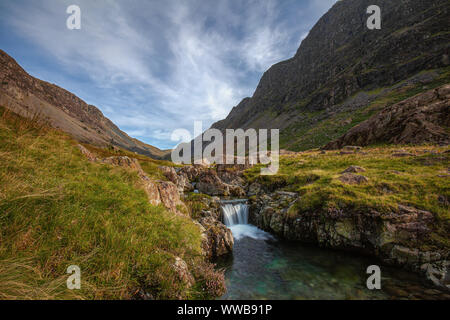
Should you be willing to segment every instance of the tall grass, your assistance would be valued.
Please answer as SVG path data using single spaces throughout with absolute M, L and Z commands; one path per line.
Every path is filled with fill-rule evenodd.
M 0 108 L 0 299 L 125 299 L 136 298 L 141 291 L 156 299 L 201 298 L 211 297 L 205 287 L 208 281 L 200 270 L 209 268 L 201 255 L 201 232 L 191 219 L 173 215 L 163 208 L 150 205 L 144 191 L 139 188 L 139 180 L 136 174 L 121 168 L 88 162 L 75 146 L 76 142 L 60 132 L 45 128 L 35 119 L 24 119 Z M 172 266 L 175 257 L 180 257 L 186 261 L 198 283 L 189 289 Z M 69 265 L 78 265 L 81 269 L 82 288 L 78 291 L 71 291 L 66 288 L 66 270 Z

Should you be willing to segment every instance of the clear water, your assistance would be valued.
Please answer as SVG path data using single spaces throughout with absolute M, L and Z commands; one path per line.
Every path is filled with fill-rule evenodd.
M 226 269 L 227 292 L 221 299 L 324 299 L 328 300 L 333 299 L 450 299 L 449 293 L 437 289 L 430 285 L 415 274 L 398 269 L 381 265 L 377 259 L 344 252 L 322 249 L 297 243 L 289 243 L 281 241 L 254 226 L 246 224 L 235 224 L 229 226 L 233 233 L 235 240 L 233 256 L 219 262 L 218 266 Z M 367 273 L 367 267 L 374 264 L 380 265 L 382 273 L 381 290 L 370 290 L 366 288 Z

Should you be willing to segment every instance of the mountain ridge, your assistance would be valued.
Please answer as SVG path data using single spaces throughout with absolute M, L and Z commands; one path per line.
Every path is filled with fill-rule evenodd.
M 81 142 L 103 147 L 112 146 L 120 147 L 127 150 L 159 159 L 165 156 L 168 152 L 142 142 L 129 136 L 121 130 L 96 107 L 88 104 L 74 94 L 58 86 L 31 76 L 18 64 L 16 60 L 0 49 L 0 104 L 25 117 L 42 117 L 52 126 L 68 133 Z

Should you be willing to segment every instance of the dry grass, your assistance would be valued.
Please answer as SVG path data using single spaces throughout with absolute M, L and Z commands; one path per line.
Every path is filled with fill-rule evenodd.
M 160 206 L 156 207 L 149 204 L 145 192 L 137 187 L 139 180 L 137 174 L 120 168 L 88 162 L 78 149 L 75 141 L 60 132 L 44 127 L 34 119 L 23 119 L 0 108 L 0 299 L 134 299 L 139 291 L 145 291 L 156 299 L 201 298 L 211 298 L 206 289 L 205 275 L 197 273 L 195 266 L 204 263 L 201 253 L 201 236 L 199 228 L 189 219 L 173 215 Z M 186 261 L 197 282 L 193 288 L 187 288 L 171 266 L 177 256 Z M 78 291 L 71 291 L 66 288 L 66 268 L 71 265 L 77 265 L 81 267 L 82 288 Z M 160 163 L 146 160 L 156 166 Z

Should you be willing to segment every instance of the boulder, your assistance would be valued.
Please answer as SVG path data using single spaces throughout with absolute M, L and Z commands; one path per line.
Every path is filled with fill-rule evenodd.
M 81 152 L 89 161 L 93 162 L 97 161 L 97 160 L 96 156 L 92 153 L 86 148 L 80 144 L 77 145 L 78 148 Z
M 352 173 L 345 173 L 339 177 L 339 180 L 344 183 L 347 184 L 361 184 L 366 183 L 369 181 L 367 177 L 361 175 L 357 175 Z
M 192 185 L 189 181 L 188 177 L 186 173 L 182 171 L 177 172 L 173 167 L 172 167 L 163 166 L 159 167 L 165 177 L 170 181 L 176 185 L 178 190 L 180 194 L 185 192 L 189 192 L 194 190 L 193 186 Z
M 222 181 L 214 170 L 209 169 L 204 171 L 198 179 L 199 180 L 196 184 L 196 188 L 200 191 L 199 192 L 214 196 L 226 196 L 230 195 L 229 186 Z
M 358 166 L 356 166 L 353 165 L 349 167 L 342 172 L 341 172 L 342 174 L 347 173 L 359 173 L 367 171 L 363 168 Z
M 179 193 L 177 188 L 175 184 L 171 182 L 163 181 L 158 181 L 157 183 L 160 197 L 162 204 L 171 211 L 175 213 L 182 214 L 187 214 L 188 210 L 185 204 L 181 201 Z
M 128 157 L 129 156 L 115 156 L 113 157 L 109 157 L 102 160 L 102 163 L 118 166 L 129 169 L 137 171 L 140 173 L 144 173 L 137 159 Z
M 234 239 L 231 230 L 226 227 L 223 223 L 211 216 L 206 216 L 199 219 L 198 221 L 204 229 L 203 234 L 204 236 L 202 244 L 204 254 L 208 259 L 213 260 L 217 258 L 231 253 L 233 249 L 234 243 Z
M 175 257 L 175 261 L 172 265 L 172 267 L 176 274 L 179 280 L 188 288 L 192 287 L 192 286 L 195 282 L 194 278 L 190 272 L 186 263 L 184 260 L 178 257 Z

